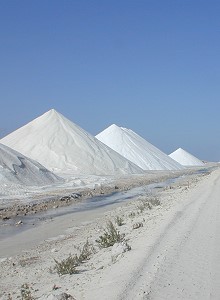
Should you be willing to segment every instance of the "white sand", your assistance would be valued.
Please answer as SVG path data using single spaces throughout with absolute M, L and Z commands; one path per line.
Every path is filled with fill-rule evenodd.
M 181 148 L 178 149 L 169 155 L 170 157 L 179 163 L 184 166 L 201 166 L 205 164 L 200 160 L 188 152 L 184 150 Z
M 53 109 L 52 109 L 24 126 L 16 130 L 2 139 L 1 138 L 1 143 L 6 145 L 39 162 L 51 171 L 59 173 L 83 174 L 98 175 L 111 175 L 120 174 L 143 173 L 143 170 L 114 151 L 102 143 L 100 141 Z
M 88 214 L 81 214 L 78 220 L 68 217 L 52 221 L 39 228 L 40 232 L 45 231 L 48 225 L 54 227 L 54 239 L 48 240 L 33 249 L 25 251 L 21 254 L 2 260 L 0 278 L 0 299 L 8 299 L 6 294 L 11 293 L 13 300 L 20 294 L 20 288 L 23 283 L 28 283 L 31 287 L 33 296 L 40 299 L 47 299 L 48 295 L 66 292 L 78 299 L 100 299 L 104 300 L 135 299 L 220 299 L 220 289 L 219 285 L 220 273 L 220 221 L 219 217 L 220 209 L 219 201 L 220 185 L 220 168 L 209 175 L 196 175 L 182 178 L 182 183 L 160 192 L 159 197 L 161 205 L 138 213 L 137 203 L 141 200 L 133 200 L 110 211 L 95 211 Z M 96 252 L 89 261 L 78 267 L 79 274 L 58 276 L 57 272 L 49 271 L 54 265 L 54 258 L 60 260 L 67 257 L 69 253 L 77 253 L 77 247 L 83 245 L 87 238 L 95 245 L 95 240 L 102 234 L 107 220 L 113 220 L 116 215 L 123 217 L 126 224 L 118 228 L 125 236 L 132 249 L 120 256 L 112 263 L 112 248 L 102 249 L 96 248 Z M 132 229 L 133 223 L 142 222 L 144 226 L 137 229 Z M 61 224 L 66 230 L 64 234 L 60 230 Z M 53 290 L 54 284 L 59 289 Z M 131 216 L 132 211 L 136 216 Z M 57 234 L 63 234 L 57 238 Z M 30 230 L 29 234 L 35 232 Z
M 114 150 L 140 167 L 145 170 L 176 170 L 184 168 L 178 163 L 163 152 L 151 144 L 136 133 L 130 129 L 124 128 L 113 124 L 104 130 L 96 136 L 99 140 Z

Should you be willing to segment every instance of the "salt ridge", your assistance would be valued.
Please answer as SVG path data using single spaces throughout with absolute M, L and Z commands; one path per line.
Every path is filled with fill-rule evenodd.
M 38 161 L 50 170 L 54 172 L 63 173 L 101 175 L 127 174 L 134 173 L 141 173 L 144 171 L 117 153 L 84 130 L 53 109 L 20 128 L 3 138 L 0 142 L 16 150 L 29 157 Z
M 178 149 L 169 155 L 170 157 L 179 163 L 184 166 L 201 166 L 205 164 L 200 160 L 188 152 L 184 150 L 181 148 Z
M 35 186 L 49 185 L 50 184 L 56 183 L 63 180 L 48 170 L 39 163 L 26 157 L 20 153 L 0 143 L 0 178 L 1 184 L 6 183 L 17 184 L 21 184 Z
M 182 166 L 160 150 L 148 142 L 136 133 L 130 129 L 124 128 L 113 124 L 107 128 L 96 136 L 98 139 L 140 167 L 145 170 L 178 170 L 183 168 Z

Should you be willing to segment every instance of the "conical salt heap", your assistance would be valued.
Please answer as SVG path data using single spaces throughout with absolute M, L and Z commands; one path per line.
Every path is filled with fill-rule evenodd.
M 97 135 L 95 136 L 100 140 L 114 150 L 140 167 L 145 170 L 178 170 L 183 168 L 182 166 L 160 150 L 148 142 L 140 136 L 133 131 L 122 127 L 118 127 L 117 125 L 113 124 Z
M 184 166 L 203 166 L 204 164 L 203 162 L 188 152 L 184 150 L 181 148 L 178 149 L 169 155 L 170 157 L 179 163 Z
M 52 109 L 41 116 L 3 138 L 0 142 L 16 150 L 29 157 L 38 161 L 50 170 L 60 173 L 86 174 L 97 175 L 112 175 L 119 174 L 142 173 L 143 170 L 114 151 L 102 143 L 100 141 L 53 109 Z

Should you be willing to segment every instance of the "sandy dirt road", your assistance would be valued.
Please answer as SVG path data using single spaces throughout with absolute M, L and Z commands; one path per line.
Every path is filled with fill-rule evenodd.
M 218 170 L 212 173 L 210 177 L 196 188 L 180 206 L 173 216 L 160 233 L 145 257 L 140 261 L 139 266 L 117 299 L 204 299 L 220 299 L 220 198 L 220 171 Z
M 18 235 L 4 241 L 0 246 L 3 256 L 0 260 L 0 300 L 7 300 L 9 292 L 13 300 L 19 298 L 21 285 L 26 283 L 30 286 L 34 299 L 44 300 L 49 299 L 59 299 L 60 292 L 66 292 L 78 300 L 100 299 L 105 300 L 152 300 L 175 299 L 193 300 L 220 299 L 220 168 L 208 172 L 182 177 L 180 181 L 158 191 L 157 197 L 161 203 L 157 206 L 140 212 L 137 205 L 142 203 L 139 197 L 106 211 L 95 210 L 79 214 L 77 219 L 69 214 L 50 222 L 45 223 L 33 229 L 27 230 Z M 106 221 L 110 220 L 114 221 L 115 216 L 121 216 L 125 224 L 117 228 L 125 237 L 132 249 L 112 259 L 114 254 L 113 247 L 100 249 L 96 241 L 106 226 Z M 77 249 L 82 248 L 87 238 L 95 248 L 95 252 L 90 259 L 78 267 L 76 274 L 59 276 L 54 270 L 54 259 L 60 261 L 67 257 L 69 253 L 77 253 Z M 28 248 L 30 234 L 34 235 L 37 243 Z M 134 229 L 133 225 L 141 221 L 143 226 L 138 229 Z M 46 237 L 48 230 L 55 234 L 50 238 Z M 146 201 L 153 196 L 142 195 Z M 45 240 L 37 244 L 38 237 Z M 54 285 L 59 288 L 54 290 Z M 10 252 L 11 256 L 5 255 Z M 38 235 L 35 230 L 39 231 Z

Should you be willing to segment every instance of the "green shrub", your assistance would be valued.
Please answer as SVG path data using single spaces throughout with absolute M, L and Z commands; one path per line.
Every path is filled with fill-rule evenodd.
M 22 285 L 21 288 L 21 299 L 24 300 L 32 300 L 34 299 L 32 295 L 31 294 L 31 290 L 28 284 L 26 283 Z
M 120 226 L 124 225 L 124 221 L 122 217 L 116 216 L 115 221 L 118 226 Z
M 89 260 L 91 257 L 91 256 L 95 251 L 95 250 L 92 244 L 89 243 L 88 238 L 86 242 L 84 245 L 81 250 L 79 247 L 74 247 L 78 250 L 79 254 L 77 257 L 76 253 L 74 256 L 70 254 L 69 254 L 68 258 L 64 259 L 61 261 L 60 262 L 55 259 L 54 260 L 56 264 L 54 268 L 56 272 L 60 275 L 68 274 L 71 275 L 77 273 L 76 267 L 78 266 L 85 261 Z M 54 269 L 51 269 L 51 273 L 52 271 Z
M 132 212 L 127 216 L 130 218 L 134 218 L 136 214 L 134 213 L 136 212 Z
M 99 246 L 102 248 L 106 248 L 112 246 L 116 243 L 122 242 L 124 239 L 124 235 L 121 235 L 119 231 L 118 232 L 111 221 L 109 221 L 103 235 L 100 236 L 98 240 L 95 241 L 99 244 Z
M 79 265 L 79 261 L 77 256 L 72 256 L 70 253 L 68 257 L 68 258 L 61 260 L 60 262 L 55 259 L 54 260 L 56 264 L 55 267 L 55 269 L 59 275 L 63 275 L 67 274 L 71 275 L 77 273 L 76 267 Z
M 137 209 L 140 210 L 141 214 L 145 209 L 147 209 L 151 210 L 153 206 L 157 206 L 161 205 L 161 203 L 159 199 L 155 197 L 153 197 L 148 199 L 141 199 L 138 205 L 137 204 Z
M 150 204 L 153 206 L 160 206 L 161 204 L 160 200 L 158 198 L 154 197 L 154 198 L 149 199 Z
M 80 251 L 80 253 L 78 257 L 78 262 L 81 263 L 90 259 L 92 255 L 95 251 L 95 250 L 92 244 L 89 243 L 88 238 L 87 240 L 83 247 Z
M 141 200 L 139 204 L 137 205 L 137 209 L 141 211 L 139 212 L 142 212 L 146 209 L 152 209 L 152 207 L 150 203 L 148 202 L 150 201 L 145 200 Z

